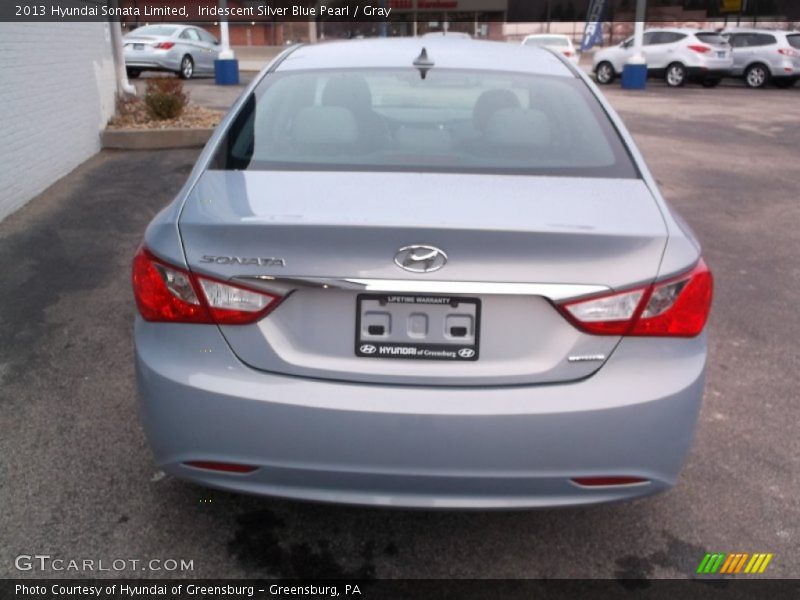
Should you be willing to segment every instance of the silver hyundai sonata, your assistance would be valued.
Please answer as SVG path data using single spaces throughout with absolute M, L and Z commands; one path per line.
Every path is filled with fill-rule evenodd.
M 166 71 L 173 72 L 184 79 L 190 79 L 196 74 L 214 74 L 214 61 L 218 58 L 220 47 L 215 37 L 200 27 L 164 24 L 153 24 L 138 28 L 126 35 L 124 39 L 124 56 L 128 78 L 138 78 L 143 71 Z
M 405 507 L 502 508 L 583 504 L 628 499 L 665 490 L 675 483 L 693 437 L 703 392 L 706 348 L 704 329 L 711 301 L 712 279 L 693 234 L 665 202 L 624 125 L 586 76 L 558 55 L 542 48 L 470 40 L 409 38 L 332 43 L 286 49 L 254 80 L 219 126 L 177 198 L 151 222 L 133 265 L 133 285 L 139 313 L 135 322 L 136 364 L 143 422 L 159 467 L 175 477 L 226 490 L 320 501 Z

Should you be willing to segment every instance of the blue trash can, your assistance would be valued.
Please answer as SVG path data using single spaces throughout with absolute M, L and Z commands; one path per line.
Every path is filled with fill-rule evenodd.
M 647 66 L 645 63 L 639 64 L 629 64 L 624 65 L 622 76 L 622 89 L 645 89 L 647 77 Z
M 239 77 L 238 60 L 234 59 L 218 59 L 214 61 L 215 69 L 215 83 L 218 85 L 239 85 Z

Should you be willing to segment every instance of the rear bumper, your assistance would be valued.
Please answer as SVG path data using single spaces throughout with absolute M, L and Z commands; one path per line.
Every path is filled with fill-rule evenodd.
M 507 508 L 584 504 L 628 499 L 662 491 L 674 485 L 691 442 L 702 397 L 706 349 L 705 335 L 689 340 L 625 339 L 598 374 L 578 382 L 560 385 L 495 388 L 435 388 L 357 384 L 288 377 L 255 371 L 237 361 L 214 326 L 148 323 L 136 318 L 136 366 L 143 422 L 158 465 L 169 474 L 208 486 L 241 492 L 310 500 L 385 506 L 456 508 Z M 623 475 L 647 478 L 649 483 L 618 487 L 584 488 L 570 482 L 570 477 Z M 191 460 L 230 462 L 260 467 L 251 474 L 225 474 L 185 466 Z
M 124 54 L 125 64 L 127 68 L 134 68 L 144 70 L 178 71 L 180 67 L 181 56 L 172 52 L 154 53 L 156 52 L 146 53 L 127 51 Z

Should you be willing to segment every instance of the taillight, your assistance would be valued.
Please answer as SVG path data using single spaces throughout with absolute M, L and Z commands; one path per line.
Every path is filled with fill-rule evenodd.
M 262 317 L 279 303 L 281 299 L 277 296 L 232 285 L 200 276 L 196 276 L 210 311 L 213 321 L 222 324 L 245 324 L 254 322 Z
M 800 53 L 796 50 L 792 48 L 779 48 L 778 51 L 781 55 L 792 57 L 796 57 L 800 56 Z
M 133 262 L 132 280 L 135 298 L 140 314 L 145 320 L 158 322 L 213 323 L 231 325 L 252 323 L 262 318 L 279 304 L 281 297 L 191 273 L 162 261 L 142 246 L 137 253 Z
M 688 48 L 698 53 L 704 54 L 709 52 L 713 49 L 711 47 L 704 45 L 696 44 L 692 44 L 694 45 L 689 45 Z
M 154 49 L 168 50 L 174 47 L 176 43 L 172 42 L 161 42 L 159 43 L 154 45 Z
M 567 57 L 571 57 L 573 54 L 574 53 L 570 50 L 562 50 L 563 54 Z
M 685 274 L 644 287 L 587 299 L 563 303 L 559 307 L 567 318 L 579 329 L 588 333 L 599 335 L 658 336 L 693 337 L 702 332 L 708 317 L 712 298 L 713 278 L 710 271 L 701 259 L 693 269 Z

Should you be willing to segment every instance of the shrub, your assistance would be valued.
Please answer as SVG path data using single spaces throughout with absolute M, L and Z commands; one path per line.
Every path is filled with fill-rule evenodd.
M 159 77 L 147 79 L 146 90 L 144 98 L 148 113 L 153 119 L 160 120 L 173 119 L 181 116 L 189 98 L 183 88 L 183 83 L 180 79 Z

